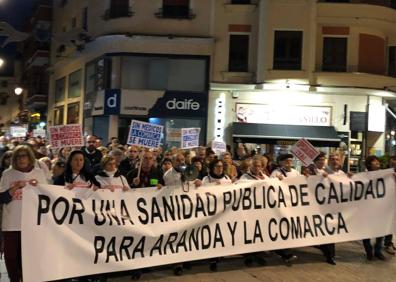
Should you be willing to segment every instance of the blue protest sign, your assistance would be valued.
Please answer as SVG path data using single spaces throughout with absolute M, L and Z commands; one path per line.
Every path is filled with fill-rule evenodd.
M 160 145 L 161 136 L 163 131 L 163 126 L 135 120 L 132 120 L 131 123 L 127 144 L 131 145 L 135 145 L 147 148 L 158 148 Z
M 199 142 L 200 128 L 182 128 L 181 141 L 181 148 L 184 149 L 195 148 L 199 146 Z

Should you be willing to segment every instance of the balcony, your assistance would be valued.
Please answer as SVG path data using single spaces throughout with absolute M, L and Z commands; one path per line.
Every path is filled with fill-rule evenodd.
M 354 4 L 361 4 L 374 5 L 392 8 L 392 9 L 396 9 L 396 1 L 390 0 L 319 0 L 318 2 L 324 3 L 328 3 L 335 4 L 333 3 L 341 4 L 339 3 Z
M 369 4 L 365 2 L 353 3 L 339 3 L 320 1 L 318 5 L 317 13 L 318 17 L 318 23 L 325 25 L 333 24 L 339 26 L 356 26 L 374 28 L 378 29 L 386 33 L 394 33 L 395 20 L 396 16 L 396 10 L 389 5 L 388 6 L 382 5 Z
M 316 79 L 316 83 L 320 85 L 333 86 L 359 87 L 364 88 L 370 88 L 383 89 L 396 85 L 396 78 L 382 74 L 378 74 L 358 72 L 358 66 L 346 66 L 346 72 L 338 71 L 327 71 L 323 70 L 318 66 L 315 72 Z

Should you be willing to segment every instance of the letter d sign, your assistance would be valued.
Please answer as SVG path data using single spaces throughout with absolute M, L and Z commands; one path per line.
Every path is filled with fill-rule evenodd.
M 107 89 L 105 92 L 104 111 L 104 115 L 118 115 L 120 111 L 121 89 Z

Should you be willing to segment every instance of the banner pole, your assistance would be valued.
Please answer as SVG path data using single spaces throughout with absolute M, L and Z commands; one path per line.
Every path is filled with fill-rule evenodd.
M 143 148 L 140 154 L 140 157 L 138 171 L 137 178 L 141 179 L 140 178 L 140 176 L 142 164 L 144 152 Z

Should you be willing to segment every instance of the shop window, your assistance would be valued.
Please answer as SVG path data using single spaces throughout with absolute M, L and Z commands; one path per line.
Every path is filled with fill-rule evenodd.
M 196 17 L 194 16 L 193 16 L 190 10 L 189 0 L 163 0 L 162 8 L 159 13 L 155 14 L 159 17 L 166 18 L 182 19 L 186 19 Z
M 301 70 L 302 50 L 302 43 L 303 35 L 302 31 L 275 31 L 274 48 L 273 69 L 278 70 Z
M 73 104 L 68 104 L 67 109 L 67 124 L 74 124 L 79 123 L 79 103 L 71 103 Z
M 86 8 L 83 8 L 82 13 L 82 28 L 86 31 L 88 31 L 88 7 L 84 7 Z
M 388 75 L 391 76 L 396 77 L 396 46 L 392 46 L 388 47 Z
M 55 103 L 61 102 L 64 101 L 65 97 L 65 91 L 66 79 L 64 76 L 63 78 L 56 80 L 55 85 Z
M 93 105 L 95 101 L 97 92 L 111 87 L 111 58 L 100 58 L 91 62 L 86 65 L 85 74 L 85 84 L 84 107 L 84 115 L 90 115 Z
M 248 70 L 249 45 L 249 35 L 242 35 L 230 34 L 229 45 L 229 63 L 228 70 L 231 72 L 247 72 Z
M 68 80 L 69 84 L 68 85 L 68 98 L 76 98 L 80 97 L 81 89 L 81 70 L 78 70 L 69 75 L 69 79 Z
M 324 71 L 345 72 L 347 69 L 346 65 L 347 63 L 347 38 L 325 37 L 323 43 L 323 55 L 322 70 Z
M 61 125 L 63 124 L 64 114 L 64 106 L 62 106 L 54 108 L 54 120 L 53 124 L 56 125 Z
M 126 56 L 122 58 L 122 88 L 133 89 L 165 90 L 186 91 L 194 91 L 201 92 L 207 90 L 207 64 L 205 58 L 179 58 L 150 56 L 146 57 L 142 56 Z

